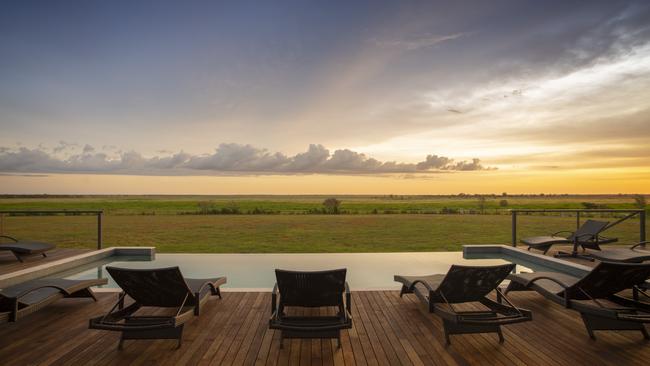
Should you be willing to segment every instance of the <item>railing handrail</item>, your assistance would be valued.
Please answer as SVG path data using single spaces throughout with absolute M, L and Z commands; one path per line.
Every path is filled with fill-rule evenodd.
M 576 213 L 576 231 L 580 226 L 580 213 L 627 213 L 629 214 L 613 223 L 608 225 L 607 228 L 610 228 L 634 216 L 639 215 L 639 242 L 646 242 L 646 209 L 509 209 L 512 218 L 511 225 L 511 236 L 512 246 L 517 246 L 517 219 L 518 213 Z
M 91 214 L 97 216 L 97 250 L 102 249 L 102 217 L 105 211 L 101 210 L 0 210 L 0 235 L 3 231 L 3 226 L 2 219 L 3 215 L 8 214 L 19 214 L 26 215 L 33 214 L 41 216 L 51 214 L 49 215 L 64 214 L 74 215 L 85 214 Z
M 19 214 L 24 214 L 35 213 L 42 214 L 46 213 L 53 214 L 62 214 L 66 213 L 85 214 L 100 214 L 104 212 L 103 210 L 0 210 L 0 214 L 12 214 L 16 213 Z
M 617 212 L 635 212 L 637 213 L 646 211 L 643 209 L 509 209 L 510 212 L 556 212 L 554 213 L 571 212 L 573 213 L 578 212 L 594 212 L 598 213 Z

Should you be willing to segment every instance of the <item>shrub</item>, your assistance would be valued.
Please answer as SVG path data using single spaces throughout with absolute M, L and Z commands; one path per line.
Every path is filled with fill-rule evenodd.
M 339 213 L 339 209 L 341 202 L 335 198 L 327 198 L 327 199 L 323 201 L 323 204 L 325 212 L 331 214 L 337 214 Z

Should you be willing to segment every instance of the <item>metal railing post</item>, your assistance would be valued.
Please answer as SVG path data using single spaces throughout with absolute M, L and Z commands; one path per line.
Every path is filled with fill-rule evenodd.
M 577 211 L 576 214 L 576 229 L 577 231 L 580 227 L 580 211 Z
M 98 250 L 102 249 L 102 212 L 98 212 L 97 215 L 97 248 Z
M 640 229 L 639 236 L 640 242 L 642 242 L 646 241 L 646 210 L 641 210 L 640 213 L 639 217 L 640 221 Z M 643 244 L 643 248 L 647 245 Z
M 512 212 L 511 210 L 512 217 L 511 232 L 512 230 L 511 236 L 512 234 L 512 246 L 515 247 L 516 247 L 517 243 L 517 233 L 516 235 L 517 227 L 517 212 L 513 210 Z

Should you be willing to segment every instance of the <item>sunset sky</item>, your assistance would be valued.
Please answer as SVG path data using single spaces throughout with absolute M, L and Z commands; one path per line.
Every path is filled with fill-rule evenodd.
M 1 2 L 0 16 L 0 193 L 299 194 L 340 193 L 363 194 L 535 193 L 650 193 L 650 1 L 318 1 L 25 1 Z

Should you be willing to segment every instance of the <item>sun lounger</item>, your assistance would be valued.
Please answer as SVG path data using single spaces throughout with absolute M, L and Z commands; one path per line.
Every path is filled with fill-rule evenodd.
M 536 291 L 551 300 L 566 307 L 580 312 L 589 336 L 595 340 L 594 330 L 633 330 L 640 331 L 646 339 L 650 339 L 644 324 L 650 322 L 650 304 L 618 295 L 621 291 L 633 288 L 638 293 L 648 296 L 639 286 L 643 284 L 650 275 L 650 264 L 637 264 L 602 262 L 582 278 L 554 272 L 544 272 L 512 274 L 508 277 L 511 281 L 505 292 L 516 291 Z
M 280 345 L 282 349 L 284 338 L 336 338 L 340 348 L 340 330 L 352 328 L 351 303 L 351 297 L 349 287 L 346 281 L 346 269 L 310 272 L 290 271 L 276 269 L 276 276 L 277 282 L 273 289 L 271 309 L 272 313 L 269 323 L 269 329 L 276 329 L 281 330 Z M 337 307 L 337 314 L 330 316 L 301 316 L 287 315 L 285 311 L 287 307 L 305 307 L 309 308 L 322 307 Z
M 0 250 L 8 250 L 12 252 L 20 262 L 24 262 L 23 261 L 22 257 L 40 254 L 44 257 L 46 257 L 46 253 L 44 252 L 54 249 L 55 245 L 47 243 L 40 242 L 26 241 L 20 241 L 10 236 L 0 235 L 0 238 L 5 238 L 14 242 L 10 243 L 6 243 L 0 244 Z
M 607 238 L 599 235 L 609 227 L 607 222 L 592 220 L 585 221 L 575 232 L 567 231 L 560 231 L 548 236 L 540 236 L 525 238 L 520 242 L 528 246 L 528 250 L 533 249 L 539 250 L 546 254 L 551 247 L 556 244 L 573 244 L 573 249 L 571 253 L 560 252 L 555 257 L 564 257 L 568 256 L 575 257 L 582 257 L 577 253 L 578 245 L 585 249 L 601 250 L 599 245 L 616 242 L 617 238 Z M 559 236 L 563 233 L 568 233 L 568 236 Z
M 405 276 L 395 275 L 394 280 L 403 284 L 400 296 L 409 293 L 414 293 L 428 306 L 429 312 L 435 313 L 442 318 L 443 322 L 446 344 L 450 345 L 450 335 L 455 334 L 484 333 L 497 333 L 501 344 L 504 340 L 500 326 L 532 320 L 531 311 L 516 307 L 500 293 L 498 286 L 515 267 L 514 263 L 505 265 L 476 267 L 453 265 L 447 274 L 439 274 L 427 276 Z M 477 302 L 483 305 L 486 310 L 457 311 L 453 304 Z M 486 296 L 493 291 L 497 291 L 497 298 L 507 302 L 507 305 L 491 300 Z
M 603 261 L 633 263 L 640 263 L 646 261 L 650 261 L 650 248 L 645 249 L 646 244 L 650 242 L 644 241 L 645 242 L 640 242 L 628 248 L 603 248 L 599 251 L 589 251 L 589 255 L 594 258 Z
M 177 348 L 181 347 L 183 325 L 193 317 L 199 315 L 201 306 L 207 301 L 210 295 L 221 297 L 219 287 L 227 282 L 225 277 L 218 277 L 210 279 L 185 279 L 178 267 L 151 269 L 131 269 L 112 267 L 106 267 L 107 271 L 123 291 L 120 295 L 117 303 L 105 315 L 91 319 L 88 328 L 122 332 L 118 347 L 122 348 L 124 340 L 137 339 L 178 339 Z M 155 307 L 173 309 L 175 314 L 167 316 L 160 315 L 156 316 L 134 315 L 141 307 Z M 126 307 L 124 305 L 126 294 L 135 301 Z
M 91 298 L 96 301 L 96 299 L 90 287 L 106 284 L 106 279 L 79 280 L 59 279 L 38 279 L 25 282 L 0 290 L 0 323 L 10 322 L 14 322 L 27 315 L 39 310 L 56 301 L 62 298 L 77 298 L 84 297 Z

